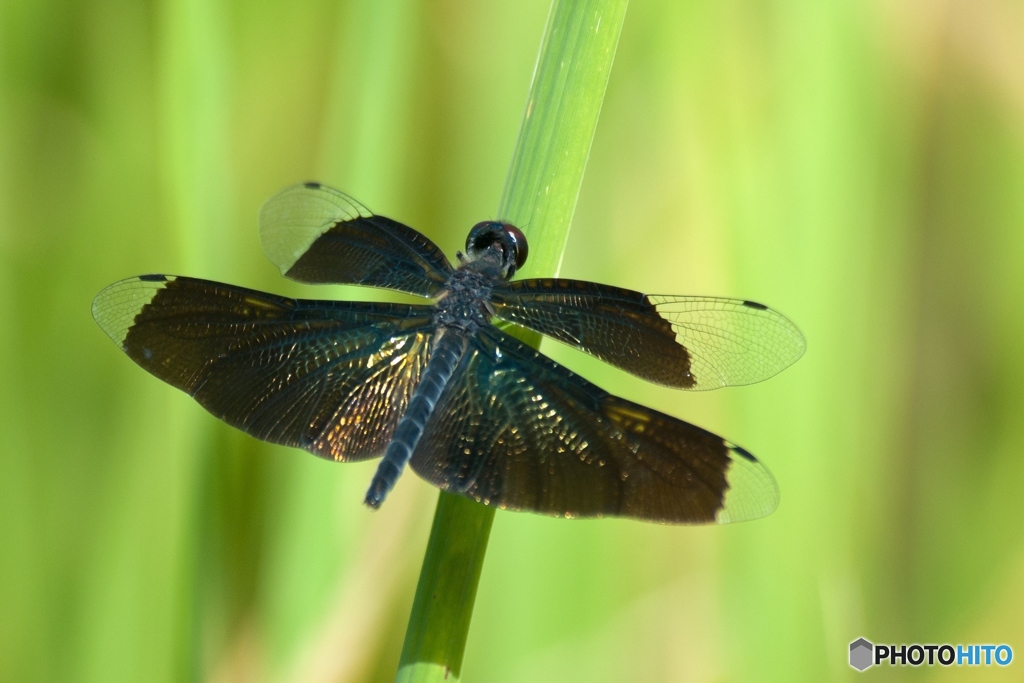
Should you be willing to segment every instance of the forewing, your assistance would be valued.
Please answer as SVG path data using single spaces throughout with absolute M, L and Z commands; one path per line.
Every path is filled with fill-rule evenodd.
M 443 252 L 432 242 L 416 230 L 389 218 L 375 215 L 350 197 L 334 189 L 312 182 L 287 188 L 268 200 L 261 209 L 259 219 L 260 237 L 265 253 L 287 278 L 307 283 L 320 284 L 328 283 L 361 285 L 393 289 L 425 297 L 438 295 L 453 270 Z
M 192 396 L 215 416 L 255 437 L 275 443 L 301 448 L 326 458 L 345 462 L 380 456 L 405 408 L 428 358 L 433 332 L 430 307 L 371 303 L 295 300 L 224 284 L 183 277 L 152 275 L 123 280 L 102 290 L 93 303 L 93 316 L 101 327 L 139 366 Z
M 491 506 L 569 517 L 619 516 L 666 523 L 738 522 L 767 515 L 777 507 L 778 491 L 771 474 L 746 451 L 698 427 L 612 395 L 523 344 L 494 328 L 475 338 L 440 399 L 410 462 L 419 475 L 446 491 L 462 494 Z
M 691 388 L 694 384 L 689 351 L 678 343 L 670 322 L 661 318 L 642 293 L 585 281 L 549 278 L 522 280 L 495 287 L 492 297 L 492 304 L 498 317 L 534 330 L 559 341 L 571 345 L 647 380 L 668 386 Z
M 799 359 L 805 348 L 804 338 L 794 324 L 779 313 L 754 302 L 733 299 L 652 295 L 590 282 L 561 279 L 521 280 L 497 287 L 492 297 L 496 314 L 503 319 L 534 330 L 582 350 L 649 381 L 672 387 L 701 390 L 754 383 L 773 376 Z

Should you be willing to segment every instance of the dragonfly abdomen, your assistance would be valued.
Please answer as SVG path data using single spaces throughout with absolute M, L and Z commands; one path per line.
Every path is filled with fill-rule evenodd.
M 410 458 L 438 401 L 466 350 L 466 337 L 457 332 L 448 329 L 438 339 L 419 383 L 413 393 L 406 411 L 400 420 L 367 492 L 364 502 L 372 508 L 378 508 L 397 482 Z

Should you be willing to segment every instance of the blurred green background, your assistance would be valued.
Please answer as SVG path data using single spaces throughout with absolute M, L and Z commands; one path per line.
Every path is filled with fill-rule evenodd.
M 1009 669 L 877 669 L 865 674 L 888 680 L 1019 680 L 1024 662 L 1024 30 L 1024 5 L 1010 0 L 685 0 L 632 1 L 561 273 L 651 292 L 737 296 L 767 302 L 796 320 L 810 342 L 806 357 L 779 377 L 753 387 L 693 395 L 653 387 L 552 343 L 545 351 L 611 390 L 712 429 L 756 452 L 780 481 L 782 506 L 767 520 L 720 528 L 668 527 L 613 520 L 572 522 L 498 511 L 462 672 L 467 681 L 853 681 L 846 659 L 849 641 L 1011 644 L 1017 657 Z M 495 214 L 548 8 L 547 0 L 236 1 L 6 0 L 0 5 L 0 681 L 387 681 L 393 678 L 437 491 L 408 474 L 378 514 L 360 505 L 375 463 L 342 466 L 252 440 L 217 423 L 187 397 L 152 378 L 126 359 L 90 319 L 90 301 L 105 284 L 141 272 L 183 273 L 299 296 L 378 296 L 367 291 L 304 287 L 283 280 L 259 250 L 255 218 L 261 202 L 288 183 L 314 178 L 344 189 L 377 211 L 418 227 L 453 255 L 471 224 Z

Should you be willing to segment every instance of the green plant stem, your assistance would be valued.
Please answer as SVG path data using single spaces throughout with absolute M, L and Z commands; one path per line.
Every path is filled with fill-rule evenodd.
M 521 273 L 528 277 L 554 276 L 558 271 L 588 158 L 626 10 L 628 0 L 555 0 L 548 20 L 516 148 L 497 215 L 523 228 L 531 246 L 530 259 Z M 458 681 L 476 593 L 495 510 L 456 495 L 441 492 L 414 601 L 396 682 Z M 539 335 L 526 340 L 538 347 Z

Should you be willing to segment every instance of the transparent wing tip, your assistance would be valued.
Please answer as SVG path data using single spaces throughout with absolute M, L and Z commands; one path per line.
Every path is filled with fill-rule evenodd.
M 265 202 L 259 211 L 258 222 L 260 239 L 266 256 L 285 274 L 321 235 L 337 222 L 372 216 L 371 212 L 346 194 L 315 181 L 308 181 L 282 189 Z
M 724 442 L 730 452 L 731 460 L 726 476 L 729 488 L 726 492 L 721 509 L 716 513 L 715 520 L 719 524 L 747 521 L 768 516 L 775 511 L 779 503 L 779 489 L 773 476 L 752 454 L 737 445 Z
M 658 314 L 672 326 L 678 342 L 690 352 L 691 368 L 695 381 L 692 389 L 702 390 L 753 384 L 770 378 L 792 365 L 806 352 L 807 341 L 794 323 L 776 310 L 754 301 L 711 297 L 652 295 L 647 298 L 655 305 Z
M 92 305 L 92 316 L 100 327 L 119 347 L 123 347 L 124 340 L 139 313 L 167 283 L 176 280 L 175 276 L 159 274 L 153 274 L 128 278 L 112 284 L 100 291 L 94 299 Z

